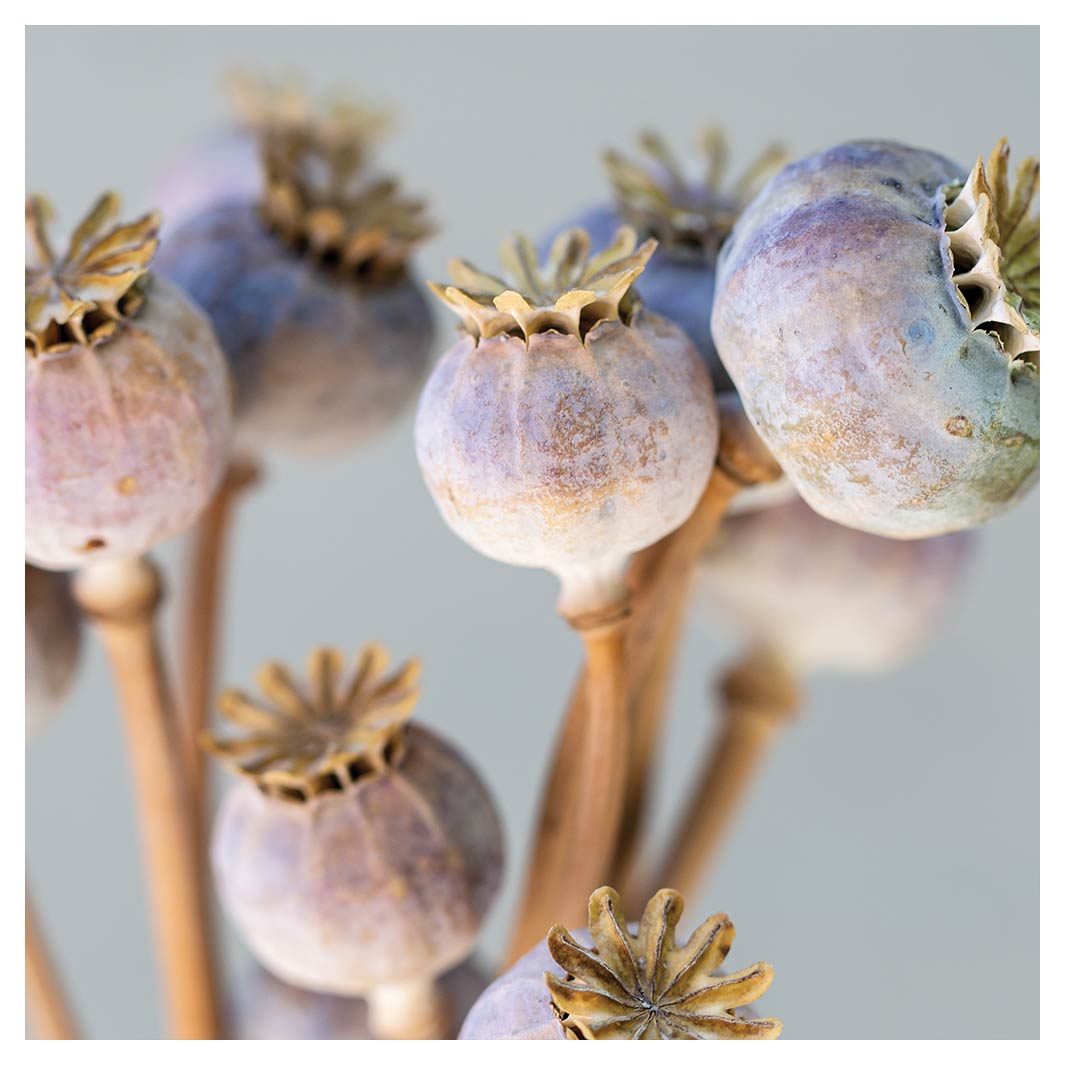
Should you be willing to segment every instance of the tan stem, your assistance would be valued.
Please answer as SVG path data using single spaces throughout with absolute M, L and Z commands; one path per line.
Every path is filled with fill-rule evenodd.
M 637 866 L 638 846 L 645 821 L 647 801 L 660 736 L 672 686 L 676 656 L 686 614 L 687 593 L 677 595 L 669 605 L 656 639 L 652 657 L 643 678 L 630 686 L 630 714 L 632 733 L 630 752 L 630 769 L 625 796 L 622 821 L 611 881 L 625 900 L 629 900 L 629 893 Z M 634 909 L 640 909 L 647 899 L 629 901 Z
M 588 896 L 609 879 L 622 812 L 627 771 L 629 729 L 625 667 L 627 608 L 618 605 L 596 615 L 568 619 L 584 640 L 586 659 L 583 683 L 567 714 L 542 802 L 540 818 L 522 900 L 508 950 L 508 965 L 537 943 L 557 921 L 578 928 L 586 922 Z
M 790 672 L 773 656 L 756 651 L 725 673 L 722 685 L 722 719 L 703 769 L 697 779 L 654 882 L 645 885 L 645 891 L 667 886 L 690 898 L 695 896 L 704 880 L 710 875 L 723 842 L 746 793 L 781 726 L 795 715 L 799 697 Z
M 103 641 L 118 691 L 127 737 L 134 788 L 170 1030 L 179 1038 L 216 1038 L 219 1034 L 219 1020 L 194 817 L 172 700 L 156 638 L 155 621 L 163 590 L 157 568 L 145 558 L 132 558 L 94 564 L 79 573 L 74 582 L 75 597 Z
M 183 746 L 189 777 L 189 784 L 195 807 L 197 829 L 202 840 L 206 834 L 205 821 L 208 809 L 206 757 L 198 741 L 199 734 L 208 727 L 211 701 L 215 689 L 224 576 L 230 526 L 240 495 L 258 479 L 258 468 L 251 459 L 234 458 L 215 497 L 194 529 L 182 615 L 180 674 L 183 681 Z
M 75 1021 L 30 900 L 27 887 L 25 914 L 26 972 L 26 1003 L 33 1029 L 38 1039 L 57 1040 L 72 1040 L 80 1038 Z
M 647 899 L 633 897 L 648 790 L 672 682 L 678 644 L 683 632 L 692 575 L 700 556 L 714 540 L 730 505 L 741 488 L 776 480 L 782 474 L 779 466 L 760 440 L 744 414 L 737 396 L 718 396 L 721 432 L 716 466 L 691 517 L 674 532 L 636 555 L 628 571 L 633 605 L 628 652 L 632 728 L 631 769 L 626 792 L 625 809 L 613 881 L 632 906 L 641 908 Z
M 413 1040 L 440 1040 L 450 1038 L 454 1027 L 446 998 L 437 982 L 431 979 L 413 980 L 398 983 L 377 985 L 366 994 L 370 1030 L 378 1039 Z

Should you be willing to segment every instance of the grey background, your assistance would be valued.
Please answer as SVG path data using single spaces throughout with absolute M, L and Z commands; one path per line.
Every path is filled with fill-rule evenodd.
M 538 233 L 605 192 L 597 153 L 606 146 L 628 147 L 639 129 L 651 123 L 683 147 L 706 121 L 727 124 L 739 165 L 777 136 L 800 155 L 855 136 L 886 136 L 937 149 L 968 164 L 1007 133 L 1018 157 L 1038 151 L 1038 30 L 951 27 L 850 29 L 296 28 L 34 28 L 27 36 L 27 174 L 29 188 L 48 193 L 69 225 L 103 187 L 122 190 L 130 213 L 145 207 L 169 160 L 226 117 L 219 77 L 238 62 L 268 72 L 301 71 L 313 88 L 345 85 L 397 108 L 402 120 L 384 154 L 413 188 L 425 191 L 443 228 L 418 259 L 423 276 L 442 278 L 447 256 L 460 254 L 493 268 L 498 240 L 515 227 Z M 752 795 L 705 898 L 689 900 L 689 918 L 726 908 L 738 925 L 734 961 L 772 960 L 779 975 L 764 1004 L 785 1021 L 787 1037 L 1035 1037 L 1038 1033 L 1037 502 L 1033 498 L 986 529 L 969 580 L 928 648 L 894 676 L 872 680 L 826 676 L 811 683 L 801 723 L 784 736 Z M 422 485 L 412 454 L 410 413 L 359 453 L 312 465 L 274 459 L 268 480 L 239 513 L 224 657 L 224 680 L 248 684 L 261 659 L 278 655 L 298 661 L 320 640 L 353 649 L 369 637 L 383 639 L 396 655 L 425 656 L 422 719 L 460 742 L 494 787 L 511 842 L 506 887 L 482 937 L 486 956 L 501 948 L 516 893 L 541 774 L 578 660 L 578 642 L 554 613 L 555 582 L 544 573 L 505 567 L 478 556 L 446 531 Z M 102 656 L 90 639 L 79 684 L 64 715 L 27 753 L 27 863 L 41 906 L 91 1036 L 151 1037 L 160 1030 L 122 741 Z M 736 647 L 728 632 L 695 623 L 686 638 L 657 815 L 664 825 L 710 734 L 707 677 Z M 991 55 L 1011 88 L 965 102 L 964 55 Z M 176 583 L 183 544 L 159 552 Z M 231 972 L 238 979 L 247 958 L 231 941 Z

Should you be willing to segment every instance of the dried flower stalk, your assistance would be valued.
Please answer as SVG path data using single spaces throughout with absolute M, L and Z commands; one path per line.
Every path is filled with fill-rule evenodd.
M 112 667 L 125 720 L 157 941 L 159 946 L 170 1027 L 178 1038 L 209 1039 L 220 1035 L 220 1022 L 208 930 L 206 901 L 191 798 L 181 756 L 180 732 L 155 632 L 155 619 L 163 593 L 158 569 L 145 558 L 125 558 L 95 564 L 79 572 L 74 583 L 75 598 L 100 635 Z

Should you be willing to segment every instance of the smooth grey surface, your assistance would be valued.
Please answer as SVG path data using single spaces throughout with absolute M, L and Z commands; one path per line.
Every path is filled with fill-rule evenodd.
M 853 137 L 892 137 L 939 150 L 968 164 L 1008 133 L 1017 158 L 1038 151 L 1038 30 L 1021 28 L 717 29 L 406 29 L 82 28 L 30 29 L 27 59 L 27 185 L 52 197 L 68 225 L 105 186 L 123 191 L 130 213 L 145 207 L 169 159 L 210 132 L 225 115 L 219 76 L 237 63 L 270 72 L 300 71 L 315 88 L 345 85 L 396 107 L 403 120 L 384 153 L 413 188 L 427 193 L 443 230 L 418 259 L 424 276 L 442 278 L 446 257 L 461 254 L 494 269 L 497 241 L 515 227 L 537 233 L 605 192 L 597 153 L 608 144 L 625 148 L 651 122 L 679 145 L 691 144 L 703 122 L 727 124 L 741 166 L 770 138 L 784 137 L 798 155 Z M 703 898 L 688 900 L 690 922 L 726 908 L 739 929 L 732 961 L 773 961 L 778 977 L 763 1006 L 785 1021 L 785 1037 L 1035 1037 L 1038 1033 L 1038 683 L 1037 678 L 1038 504 L 1031 500 L 986 529 L 968 582 L 927 651 L 890 679 L 816 679 L 800 724 L 782 738 L 725 852 L 719 876 Z M 360 453 L 314 466 L 276 459 L 262 488 L 240 509 L 224 657 L 224 680 L 247 685 L 262 658 L 280 656 L 301 664 L 315 642 L 330 641 L 352 650 L 369 637 L 426 660 L 421 718 L 459 741 L 495 788 L 508 830 L 510 866 L 505 891 L 484 933 L 484 953 L 500 950 L 519 883 L 538 784 L 578 660 L 578 642 L 554 614 L 554 579 L 484 560 L 447 532 L 419 479 L 408 416 Z M 122 742 L 102 655 L 90 639 L 80 682 L 65 713 L 27 755 L 27 862 L 45 919 L 92 1036 L 152 1037 L 161 1031 Z M 696 623 L 685 641 L 657 820 L 664 825 L 709 735 L 707 677 L 736 647 L 728 634 Z M 1009 93 L 983 92 L 965 104 L 959 80 L 964 55 L 990 55 L 1009 76 Z M 159 552 L 176 584 L 181 544 Z M 246 961 L 231 940 L 235 976 Z

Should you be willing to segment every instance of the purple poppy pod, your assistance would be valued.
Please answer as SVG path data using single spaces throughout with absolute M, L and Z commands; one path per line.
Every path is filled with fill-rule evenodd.
M 1025 160 L 1010 187 L 1005 140 L 969 174 L 939 155 L 891 143 L 870 141 L 845 144 L 788 166 L 742 214 L 719 258 L 712 325 L 715 342 L 749 416 L 802 496 L 820 515 L 864 531 L 904 539 L 933 536 L 978 525 L 1022 498 L 1039 476 L 1039 222 L 1034 206 L 1038 184 L 1038 161 Z

